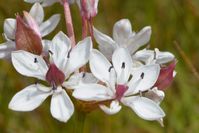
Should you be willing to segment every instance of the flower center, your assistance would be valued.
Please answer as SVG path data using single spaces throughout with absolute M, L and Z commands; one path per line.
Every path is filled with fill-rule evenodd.
M 119 85 L 119 83 L 116 87 L 116 99 L 120 101 L 124 94 L 128 89 L 128 86 L 124 85 Z
M 65 78 L 65 77 L 64 73 L 60 70 L 59 70 L 55 64 L 50 64 L 49 68 L 46 74 L 46 79 L 53 87 L 53 89 L 56 89 L 57 86 L 60 85 L 64 82 Z

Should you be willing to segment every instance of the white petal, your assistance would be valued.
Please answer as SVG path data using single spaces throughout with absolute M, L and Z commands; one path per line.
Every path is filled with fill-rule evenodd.
M 69 51 L 71 48 L 71 44 L 70 40 L 64 33 L 60 31 L 53 39 L 52 41 L 52 45 L 50 45 L 50 50 L 52 53 L 51 58 L 52 56 L 53 61 L 56 65 L 57 67 L 63 71 L 64 71 L 68 59 L 67 58 Z
M 173 60 L 174 60 L 175 57 L 172 53 L 168 52 L 162 52 L 158 50 L 160 49 L 155 48 L 156 56 L 156 63 L 160 64 L 164 64 L 169 62 Z
M 2 44 L 0 44 L 0 59 L 9 59 L 11 56 L 11 52 L 15 50 L 15 42 L 11 41 L 8 41 Z
M 94 27 L 94 37 L 96 41 L 99 45 L 99 49 L 107 58 L 107 59 L 111 60 L 112 55 L 114 51 L 117 47 L 117 44 L 108 36 L 102 33 L 96 29 Z
M 119 20 L 119 21 L 115 23 L 113 30 L 113 37 L 116 42 L 121 46 L 127 45 L 126 44 L 126 43 L 128 39 L 133 33 L 132 34 L 132 29 L 130 21 L 127 19 L 123 19 Z
M 164 117 L 165 115 L 164 111 L 157 105 L 159 104 L 157 104 L 151 100 L 147 98 L 143 97 L 135 96 L 131 96 L 133 97 L 129 97 L 123 98 L 121 102 L 125 105 L 130 107 L 138 116 L 146 120 L 158 120 Z
M 15 37 L 16 25 L 16 20 L 14 19 L 8 18 L 10 19 L 6 19 L 4 22 L 4 32 L 6 36 L 10 39 L 13 39 L 14 41 Z
M 81 82 L 86 83 L 97 83 L 99 80 L 95 78 L 93 74 L 92 73 L 88 73 L 82 72 L 80 73 L 76 73 L 71 76 L 67 81 L 62 84 L 63 86 L 69 89 L 73 89 L 74 88 L 72 87 L 77 85 Z
M 52 41 L 48 40 L 42 40 L 43 51 L 45 54 L 49 54 L 48 53 L 50 49 L 50 48 L 52 44 L 53 46 Z
M 146 63 L 148 60 L 148 59 L 152 57 L 152 59 L 156 58 L 154 56 L 154 51 L 152 50 L 142 49 L 144 50 L 140 50 L 136 52 L 133 56 L 133 57 L 135 60 L 139 60 L 144 62 L 146 65 Z
M 12 55 L 12 63 L 17 71 L 21 74 L 29 77 L 33 77 L 43 80 L 45 80 L 45 76 L 48 69 L 48 68 L 45 62 L 41 56 L 35 55 L 31 53 L 24 51 L 20 50 L 18 51 L 12 52 L 11 57 Z
M 160 70 L 160 66 L 158 65 L 146 65 L 141 67 L 137 69 L 135 69 L 133 70 L 132 75 L 133 76 L 131 80 L 128 84 L 129 89 L 125 92 L 125 95 L 130 95 L 138 93 L 140 91 L 142 92 L 147 90 L 151 88 L 155 83 L 156 82 L 159 75 Z
M 23 0 L 28 3 L 29 3 L 42 2 L 44 0 Z
M 63 90 L 59 93 L 54 93 L 52 97 L 51 102 L 50 110 L 53 117 L 58 120 L 62 122 L 67 122 L 72 115 L 74 111 L 74 106 L 72 102 L 69 97 L 65 91 L 66 90 Z
M 104 82 L 108 82 L 110 77 L 110 72 L 109 72 L 112 65 L 110 63 L 98 50 L 92 50 L 90 57 L 89 63 L 91 71 L 95 77 L 96 77 L 100 80 Z
M 58 24 L 60 20 L 60 15 L 58 14 L 54 14 L 56 15 L 51 16 L 49 19 L 42 23 L 39 27 L 42 37 L 46 36 L 47 35 L 53 31 L 56 27 Z M 49 0 L 45 0 L 47 1 Z
M 31 85 L 25 88 L 19 92 L 14 96 L 9 104 L 9 108 L 16 111 L 31 111 L 33 110 L 42 104 L 45 99 L 50 95 L 51 95 L 50 88 L 44 86 L 39 84 L 33 84 L 35 85 Z M 45 90 L 47 91 L 42 91 Z
M 106 114 L 111 115 L 118 113 L 121 109 L 123 107 L 120 106 L 118 101 L 112 101 L 110 105 L 110 107 L 108 107 L 104 105 L 99 105 L 99 106 Z
M 158 104 L 160 104 L 163 99 L 164 99 L 165 95 L 163 91 L 157 89 L 157 87 L 154 88 L 145 93 L 145 97 L 146 97 L 152 100 Z
M 74 90 L 73 95 L 74 97 L 80 100 L 87 101 L 102 101 L 111 99 L 113 94 L 112 94 L 109 92 L 110 90 L 111 89 L 107 88 L 106 87 L 99 84 L 82 84 L 84 83 L 80 84 L 76 86 L 74 86 Z M 111 95 L 109 95 L 110 93 Z
M 43 8 L 39 3 L 35 3 L 32 7 L 29 13 L 30 13 L 30 14 L 34 19 L 37 23 L 39 25 L 43 22 L 44 16 L 44 12 Z
M 128 41 L 127 47 L 131 54 L 138 50 L 139 48 L 149 42 L 151 35 L 151 27 L 149 26 L 144 27 L 140 32 L 139 32 L 135 35 L 131 37 Z
M 146 49 L 138 51 L 138 53 L 137 51 L 133 57 L 134 59 L 144 61 L 147 65 L 147 63 L 150 64 L 153 62 L 157 63 L 158 64 L 164 64 L 169 62 L 173 60 L 174 60 L 175 56 L 172 53 L 168 52 L 163 52 L 159 51 L 156 47 L 155 50 L 146 50 Z
M 124 48 L 118 48 L 114 53 L 112 59 L 113 65 L 116 71 L 117 75 L 117 83 L 119 84 L 123 84 L 127 83 L 127 82 L 129 78 L 131 69 L 133 64 L 132 65 L 132 60 L 130 55 L 128 51 L 129 50 L 127 50 Z
M 88 37 L 78 43 L 72 50 L 69 55 L 69 58 L 66 71 L 67 75 L 69 75 L 77 70 L 88 62 L 90 54 L 90 52 L 92 48 L 92 41 L 90 37 Z
M 57 2 L 59 2 L 59 0 L 43 0 L 42 6 L 47 7 L 45 6 L 50 6 Z

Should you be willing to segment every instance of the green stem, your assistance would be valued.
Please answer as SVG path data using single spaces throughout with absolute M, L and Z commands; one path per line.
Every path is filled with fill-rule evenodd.
M 86 116 L 86 113 L 84 112 L 77 111 L 75 115 L 75 120 L 74 129 L 74 133 L 83 133 L 84 128 L 84 124 Z

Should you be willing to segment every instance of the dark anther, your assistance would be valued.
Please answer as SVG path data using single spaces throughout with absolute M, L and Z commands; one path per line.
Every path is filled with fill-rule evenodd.
M 133 77 L 133 75 L 130 75 L 128 81 L 130 81 Z
M 154 60 L 156 60 L 156 51 L 154 49 Z
M 47 51 L 52 55 L 53 55 L 53 52 L 50 50 Z
M 124 63 L 123 61 L 122 66 L 121 68 L 124 69 L 125 67 L 125 61 Z
M 83 79 L 86 75 L 86 73 L 83 73 L 82 77 Z
M 110 66 L 108 70 L 109 73 L 113 67 L 114 66 Z
M 144 77 L 144 73 L 142 72 L 140 77 L 141 77 L 142 80 Z
M 36 81 L 35 84 L 36 85 L 39 83 Z
M 37 58 L 34 58 L 34 63 L 37 63 L 38 62 Z
M 71 48 L 68 52 L 67 58 L 70 58 L 70 54 L 72 49 Z
M 52 86 L 52 90 L 56 90 L 56 88 L 57 88 L 55 84 L 53 82 Z

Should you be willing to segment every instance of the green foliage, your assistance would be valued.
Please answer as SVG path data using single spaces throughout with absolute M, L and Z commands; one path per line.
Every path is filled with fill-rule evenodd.
M 187 132 L 187 133 L 199 131 L 199 97 L 197 96 L 199 93 L 199 80 L 193 75 L 192 70 L 188 66 L 186 62 L 182 57 L 179 50 L 176 49 L 173 41 L 177 40 L 188 58 L 199 71 L 199 41 L 198 37 L 199 33 L 199 4 L 198 0 L 121 0 L 100 0 L 99 5 L 99 12 L 94 21 L 94 25 L 100 30 L 110 35 L 112 34 L 112 27 L 116 21 L 122 18 L 128 18 L 132 23 L 134 31 L 138 31 L 143 27 L 147 25 L 152 25 L 152 35 L 150 43 L 151 48 L 157 47 L 163 51 L 170 51 L 174 53 L 178 59 L 177 70 L 177 75 L 173 84 L 166 92 L 166 97 L 162 104 L 162 106 L 167 115 L 165 118 L 165 127 L 163 128 L 156 122 L 150 122 L 143 120 L 137 116 L 128 108 L 124 107 L 122 111 L 116 115 L 112 116 L 107 116 L 101 111 L 96 111 L 88 114 L 85 125 L 84 133 L 150 133 L 165 133 L 163 132 L 176 133 Z M 75 127 L 74 122 L 74 117 L 67 123 L 61 123 L 52 118 L 50 114 L 49 105 L 50 99 L 47 99 L 44 104 L 34 111 L 26 113 L 15 112 L 8 109 L 8 104 L 14 94 L 29 84 L 34 83 L 35 79 L 31 79 L 17 74 L 13 67 L 8 62 L 1 60 L 0 63 L 0 133 L 13 133 L 11 132 L 23 133 L 27 132 L 32 133 L 57 133 L 72 132 Z M 15 17 L 15 13 L 20 13 L 24 10 L 29 10 L 32 5 L 24 3 L 20 0 L 1 0 L 0 5 L 0 33 L 3 33 L 3 22 L 5 18 L 11 17 Z M 47 37 L 50 39 L 60 30 L 66 31 L 64 20 L 63 10 L 59 4 L 56 4 L 51 7 L 46 7 L 46 18 L 54 13 L 58 13 L 62 14 L 62 19 L 56 30 Z M 81 20 L 78 12 L 77 5 L 72 5 L 73 21 L 74 21 L 76 36 L 79 41 L 81 38 Z M 0 36 L 0 42 L 3 42 L 3 38 Z

